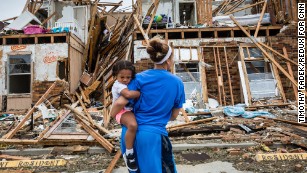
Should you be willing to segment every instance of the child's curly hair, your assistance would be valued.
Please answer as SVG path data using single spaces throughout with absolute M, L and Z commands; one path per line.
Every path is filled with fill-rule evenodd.
M 135 67 L 133 66 L 132 62 L 125 60 L 121 60 L 117 62 L 116 62 L 113 67 L 112 70 L 112 75 L 114 76 L 118 76 L 116 75 L 120 72 L 119 71 L 126 69 L 126 70 L 130 70 L 132 73 L 132 78 L 134 78 L 136 73 L 135 71 Z

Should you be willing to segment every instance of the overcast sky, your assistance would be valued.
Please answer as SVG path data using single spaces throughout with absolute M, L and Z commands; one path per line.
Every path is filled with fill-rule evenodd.
M 0 21 L 3 20 L 14 17 L 20 15 L 25 5 L 26 1 L 27 0 L 0 0 Z M 131 5 L 132 1 L 133 0 L 123 0 L 123 6 L 118 8 L 119 9 L 126 7 Z M 102 2 L 120 2 L 120 0 L 99 0 Z M 135 3 L 136 0 L 134 0 Z

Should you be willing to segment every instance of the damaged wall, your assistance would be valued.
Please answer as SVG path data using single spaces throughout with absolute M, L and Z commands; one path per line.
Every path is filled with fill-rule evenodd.
M 230 74 L 232 83 L 232 90 L 234 101 L 235 104 L 240 103 L 244 103 L 244 100 L 241 100 L 240 81 L 240 76 L 238 68 L 237 62 L 239 59 L 239 53 L 238 47 L 228 47 L 226 48 L 229 70 Z M 203 50 L 203 54 L 204 62 L 212 66 L 210 67 L 212 68 L 206 68 L 206 77 L 207 81 L 209 98 L 213 98 L 217 100 L 218 100 L 218 85 L 215 68 L 214 66 L 215 64 L 213 49 L 212 47 L 204 47 Z M 219 51 L 220 52 L 223 75 L 223 83 L 225 91 L 226 97 L 227 95 L 226 101 L 228 105 L 231 105 L 230 98 L 230 88 L 228 84 L 227 74 L 226 72 L 227 70 L 225 60 L 224 62 L 225 57 L 223 52 L 223 48 L 220 48 Z
M 35 85 L 35 83 L 43 81 L 54 81 L 58 79 L 58 61 L 64 60 L 68 58 L 68 43 L 60 43 L 56 44 L 46 44 L 24 45 L 2 45 L 3 49 L 1 59 L 0 82 L 0 91 L 1 95 L 7 95 L 7 110 L 20 110 L 27 109 L 31 107 L 32 99 L 32 94 L 36 95 L 35 94 L 36 86 L 40 88 L 45 91 L 49 88 L 42 85 Z M 9 93 L 8 89 L 9 85 L 8 80 L 8 74 L 6 66 L 10 55 L 18 55 L 20 54 L 30 54 L 31 58 L 31 82 L 30 89 L 30 93 Z M 24 85 L 24 83 L 20 81 L 20 86 Z
M 239 42 L 252 43 L 249 38 L 245 37 L 237 37 L 233 38 L 220 38 L 204 39 L 206 38 L 200 39 L 169 39 L 168 42 L 170 43 L 172 42 L 175 47 L 185 46 L 188 47 L 198 47 L 201 41 L 202 42 L 210 42 L 214 43 L 219 42 L 221 43 L 226 42 L 230 42 L 235 41 Z M 139 40 L 135 40 L 137 41 L 134 41 L 134 62 L 136 62 L 140 60 L 145 58 L 149 58 L 147 53 L 146 51 L 146 47 L 141 43 L 143 42 Z M 265 42 L 266 41 L 265 37 L 257 37 L 257 40 L 261 42 Z M 174 57 L 174 59 L 179 59 L 178 57 Z M 197 58 L 193 58 L 193 60 L 197 60 Z
M 61 43 L 57 44 L 46 44 L 36 45 L 35 49 L 34 70 L 34 81 L 54 81 L 58 79 L 59 79 L 57 75 L 57 69 L 58 61 L 62 61 L 68 58 L 68 44 L 64 43 Z
M 297 27 L 293 26 L 289 26 L 288 28 L 277 35 L 268 37 L 267 36 L 268 40 L 264 37 L 258 37 L 259 41 L 263 42 L 270 41 L 272 44 L 272 48 L 283 54 L 283 46 L 287 49 L 289 58 L 297 62 Z M 227 52 L 230 74 L 232 82 L 232 88 L 233 96 L 235 104 L 240 103 L 244 103 L 244 100 L 241 94 L 240 77 L 237 62 L 239 59 L 240 54 L 239 53 L 238 47 L 227 47 Z M 212 47 L 203 47 L 203 55 L 205 63 L 214 66 L 211 68 L 207 68 L 206 71 L 207 75 L 207 79 L 208 89 L 209 97 L 213 98 L 218 96 L 218 84 L 215 71 L 214 64 L 214 58 L 213 51 Z M 240 42 L 251 43 L 249 38 L 244 37 L 240 38 L 236 37 L 234 38 L 227 38 L 223 39 L 219 38 L 215 39 L 189 39 L 167 40 L 173 43 L 174 46 L 199 46 L 199 42 L 212 43 L 220 43 L 234 41 Z M 148 57 L 145 47 L 142 45 L 142 41 L 134 41 L 134 62 L 136 63 L 136 67 L 139 72 L 147 69 L 145 68 L 153 68 L 153 66 L 150 62 L 146 60 Z M 295 99 L 291 82 L 280 71 L 279 73 L 283 84 L 283 88 L 285 92 L 287 99 L 294 101 Z M 224 79 L 223 80 L 225 89 L 226 97 L 230 96 L 230 89 L 228 83 L 226 72 L 226 65 L 224 61 L 222 61 L 222 71 L 226 73 L 223 74 Z M 294 74 L 295 79 L 297 79 L 297 67 L 294 65 L 292 65 L 292 69 Z M 287 69 L 286 61 L 278 60 L 284 69 Z M 220 51 L 220 55 L 222 60 L 224 59 L 223 48 L 218 51 Z M 230 98 L 227 98 L 226 101 L 230 106 Z M 174 57 L 176 61 L 179 57 Z

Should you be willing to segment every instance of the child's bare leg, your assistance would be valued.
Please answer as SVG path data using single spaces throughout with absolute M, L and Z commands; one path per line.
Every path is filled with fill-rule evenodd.
M 127 128 L 126 135 L 125 133 L 125 138 L 126 148 L 128 149 L 132 149 L 134 144 L 135 137 L 137 129 L 137 123 L 134 114 L 130 111 L 128 111 L 121 116 L 120 123 L 125 125 Z

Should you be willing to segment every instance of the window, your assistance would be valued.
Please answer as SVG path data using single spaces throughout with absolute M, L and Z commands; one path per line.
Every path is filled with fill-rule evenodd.
M 31 54 L 19 54 L 17 55 L 9 55 L 8 62 L 8 90 L 9 94 L 31 93 Z
M 178 63 L 176 64 L 175 65 L 175 74 L 182 79 L 184 86 L 186 100 L 187 99 L 193 100 L 197 102 L 202 102 L 200 98 L 201 98 L 202 93 L 201 89 L 201 85 L 199 69 L 199 64 L 197 63 Z

